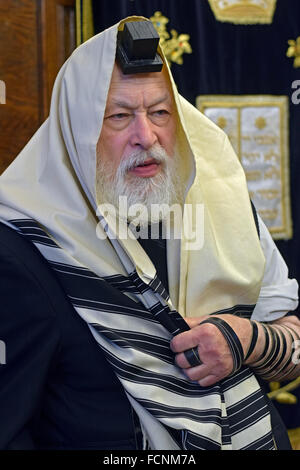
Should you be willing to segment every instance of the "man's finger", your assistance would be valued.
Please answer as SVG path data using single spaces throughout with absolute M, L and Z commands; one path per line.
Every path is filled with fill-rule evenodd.
M 197 331 L 194 331 L 197 329 L 197 325 L 196 327 L 188 331 L 179 334 L 172 339 L 170 343 L 170 347 L 173 352 L 178 353 L 198 346 L 199 345 L 199 341 Z
M 198 363 L 194 365 L 190 362 L 189 357 L 186 353 L 188 351 L 184 351 L 176 355 L 175 361 L 177 365 L 181 368 L 185 368 L 184 369 L 193 367 L 197 367 L 203 363 Z M 202 360 L 199 357 L 200 361 Z M 190 351 L 192 350 L 187 350 Z

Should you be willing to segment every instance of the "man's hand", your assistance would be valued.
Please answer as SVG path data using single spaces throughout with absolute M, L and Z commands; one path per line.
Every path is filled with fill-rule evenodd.
M 215 325 L 207 323 L 201 324 L 204 320 L 214 317 L 212 316 L 204 316 L 206 317 L 185 319 L 191 329 L 174 337 L 171 343 L 171 350 L 176 353 L 176 363 L 183 371 L 190 380 L 197 381 L 202 386 L 209 386 L 218 382 L 226 377 L 233 372 L 233 360 L 232 355 L 226 340 L 221 332 Z M 249 347 L 252 333 L 252 329 L 250 321 L 230 314 L 226 314 L 217 316 L 228 323 L 237 335 L 241 343 L 245 355 Z M 202 364 L 195 367 L 191 367 L 182 351 L 197 347 Z

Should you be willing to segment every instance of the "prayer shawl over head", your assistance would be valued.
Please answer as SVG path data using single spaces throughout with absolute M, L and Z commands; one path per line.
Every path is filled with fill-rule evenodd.
M 167 240 L 169 293 L 164 289 L 149 258 L 136 239 L 121 240 L 113 238 L 110 224 L 97 209 L 95 186 L 96 162 L 96 145 L 100 133 L 115 57 L 117 32 L 124 22 L 144 19 L 139 17 L 131 17 L 93 37 L 76 49 L 60 70 L 54 86 L 49 117 L 1 177 L 0 216 L 2 220 L 32 240 L 43 255 L 51 264 L 69 273 L 109 282 L 136 301 L 136 309 L 116 304 L 105 306 L 84 297 L 84 292 L 70 298 L 76 311 L 89 325 L 91 333 L 99 344 L 122 384 L 132 405 L 139 417 L 147 446 L 154 449 L 274 449 L 268 407 L 255 377 L 249 368 L 243 366 L 234 374 L 216 385 L 204 388 L 188 380 L 174 362 L 169 343 L 174 333 L 180 331 L 182 317 L 201 316 L 217 312 L 226 312 L 249 316 L 257 300 L 264 271 L 264 259 L 253 219 L 243 170 L 224 133 L 177 93 L 176 87 L 169 71 L 180 123 L 177 142 L 181 157 L 181 173 L 186 185 L 186 203 L 195 207 L 200 203 L 204 209 L 203 245 L 195 250 L 190 247 L 190 234 L 194 229 L 194 214 L 190 211 L 184 221 L 184 233 L 180 240 Z M 99 231 L 111 238 L 99 237 Z M 177 431 L 175 439 L 172 429 Z

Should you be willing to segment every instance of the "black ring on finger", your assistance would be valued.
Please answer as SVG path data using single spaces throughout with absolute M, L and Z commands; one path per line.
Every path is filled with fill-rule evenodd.
M 185 351 L 184 352 L 185 357 L 192 368 L 193 367 L 198 366 L 202 364 L 202 362 L 200 359 L 198 351 L 198 348 L 192 348 Z

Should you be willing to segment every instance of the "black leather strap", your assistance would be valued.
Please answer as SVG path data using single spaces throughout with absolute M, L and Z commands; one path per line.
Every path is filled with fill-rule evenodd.
M 251 355 L 256 345 L 258 337 L 258 327 L 255 321 L 251 321 L 252 329 L 252 336 L 250 345 L 246 355 L 245 356 L 244 361 L 246 361 Z
M 244 357 L 243 350 L 242 346 L 238 337 L 234 331 L 227 322 L 220 318 L 216 317 L 213 317 L 203 321 L 201 324 L 208 323 L 214 324 L 221 332 L 226 340 L 232 354 L 233 360 L 233 369 L 232 373 L 240 369 L 243 363 Z
M 200 359 L 198 351 L 198 348 L 194 347 L 196 348 L 194 348 L 184 351 L 184 354 L 191 367 L 193 367 L 198 366 L 202 364 L 202 362 Z

